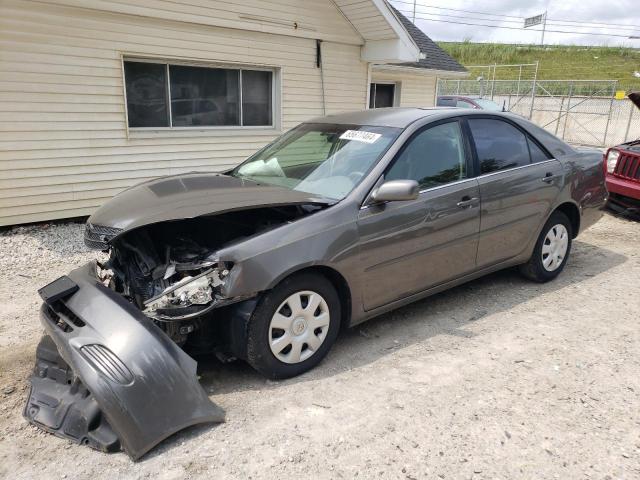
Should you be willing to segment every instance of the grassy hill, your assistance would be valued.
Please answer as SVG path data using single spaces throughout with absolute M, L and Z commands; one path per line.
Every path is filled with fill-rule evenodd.
M 476 43 L 466 41 L 454 43 L 440 42 L 440 46 L 465 66 L 475 65 L 502 64 L 518 64 L 539 62 L 538 78 L 545 80 L 618 80 L 620 89 L 625 90 L 640 90 L 640 78 L 634 77 L 634 72 L 640 72 L 640 49 L 620 47 L 551 46 L 519 45 Z M 518 79 L 518 68 L 498 69 L 496 71 L 496 79 Z M 533 69 L 524 69 L 522 78 L 532 78 Z M 470 69 L 472 79 L 476 75 L 487 74 L 477 69 Z

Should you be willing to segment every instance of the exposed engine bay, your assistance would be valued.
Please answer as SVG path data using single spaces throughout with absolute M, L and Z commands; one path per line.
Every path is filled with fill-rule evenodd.
M 109 260 L 98 267 L 98 278 L 107 286 L 125 297 L 164 330 L 169 337 L 180 345 L 184 344 L 188 335 L 200 328 L 203 317 L 213 309 L 235 301 L 222 296 L 221 289 L 233 265 L 217 257 L 217 251 L 225 246 L 304 216 L 322 207 L 311 205 L 294 205 L 228 212 L 214 216 L 194 218 L 148 225 L 120 235 L 115 232 L 110 232 L 114 238 L 104 235 L 102 244 L 95 242 L 93 233 L 102 227 L 88 224 L 84 242 L 92 248 L 109 249 Z

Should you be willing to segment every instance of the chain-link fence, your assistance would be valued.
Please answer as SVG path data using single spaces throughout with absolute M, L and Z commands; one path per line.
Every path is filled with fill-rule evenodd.
M 617 81 L 563 80 L 538 80 L 534 79 L 502 80 L 485 79 L 481 76 L 476 80 L 439 80 L 438 84 L 437 95 L 456 95 L 489 98 L 506 109 L 529 119 L 570 143 L 601 147 L 614 145 L 627 141 L 640 138 L 640 112 L 628 98 L 616 99 Z

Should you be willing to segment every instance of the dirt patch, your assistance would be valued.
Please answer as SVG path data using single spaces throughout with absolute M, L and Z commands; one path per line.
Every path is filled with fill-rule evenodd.
M 195 427 L 171 437 L 136 464 L 123 454 L 105 455 L 38 431 L 22 420 L 21 411 L 28 387 L 26 381 L 41 330 L 37 320 L 37 288 L 94 256 L 80 244 L 81 226 L 63 225 L 5 232 L 0 239 L 0 343 L 0 477 L 29 478 L 44 476 L 50 478 L 280 478 L 284 477 L 339 478 L 640 478 L 640 223 L 608 216 L 577 239 L 567 267 L 557 281 L 542 285 L 530 283 L 511 270 L 494 274 L 380 317 L 344 333 L 324 362 L 315 370 L 297 378 L 280 382 L 266 381 L 243 363 L 223 365 L 210 358 L 199 359 L 203 386 L 227 412 L 226 424 Z M 31 256 L 16 260 L 15 255 Z

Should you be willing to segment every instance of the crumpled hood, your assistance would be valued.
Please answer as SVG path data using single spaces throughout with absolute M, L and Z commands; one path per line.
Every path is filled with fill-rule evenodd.
M 176 220 L 251 208 L 300 204 L 327 204 L 326 199 L 314 197 L 310 194 L 281 187 L 257 183 L 217 173 L 190 173 L 158 178 L 145 182 L 125 190 L 104 204 L 89 218 L 88 223 L 127 231 L 142 226 L 164 221 Z

